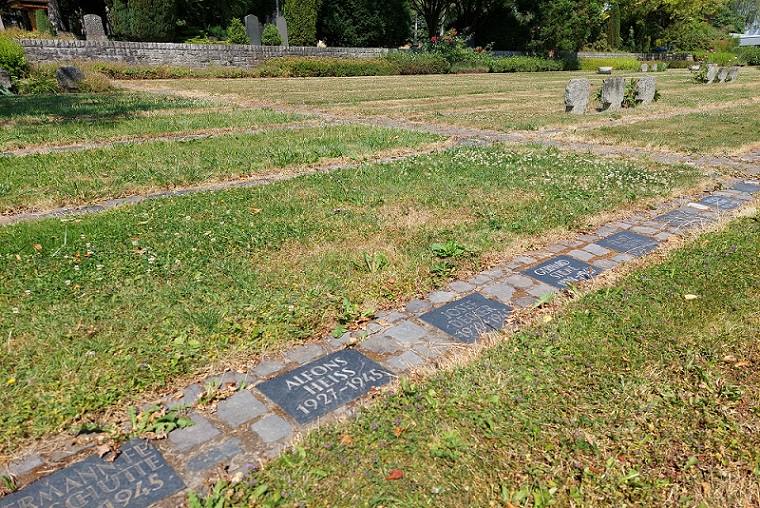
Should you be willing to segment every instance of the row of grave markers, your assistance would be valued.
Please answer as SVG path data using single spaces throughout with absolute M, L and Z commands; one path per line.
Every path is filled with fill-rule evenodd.
M 565 100 L 566 112 L 576 114 L 584 114 L 590 101 L 591 91 L 591 82 L 585 78 L 574 78 L 569 81 L 565 90 Z M 626 92 L 626 78 L 616 77 L 604 80 L 601 93 L 602 111 L 612 111 L 620 109 Z M 641 105 L 648 105 L 654 100 L 656 92 L 656 76 L 646 76 L 635 80 L 636 94 L 635 101 Z
M 112 463 L 93 456 L 54 473 L 33 483 L 20 491 L 0 498 L 0 508 L 21 508 L 63 506 L 79 508 L 90 506 L 106 508 L 123 507 L 146 508 L 185 489 L 186 485 L 151 442 L 135 439 L 124 444 L 118 457 Z M 298 424 L 307 424 L 391 381 L 398 375 L 356 349 L 341 349 L 260 383 L 254 388 L 271 400 Z M 418 316 L 420 320 L 444 332 L 461 343 L 472 344 L 487 333 L 501 330 L 513 309 L 504 303 L 487 298 L 479 292 L 474 292 Z M 556 255 L 521 270 L 521 274 L 558 290 L 594 277 L 605 269 L 566 255 Z M 689 205 L 694 212 L 677 209 L 654 218 L 659 224 L 690 228 L 702 222 L 698 211 L 710 209 L 724 211 L 740 207 L 740 200 L 714 194 Z M 640 257 L 657 248 L 659 241 L 652 237 L 625 230 L 596 240 L 595 247 L 633 256 Z M 733 190 L 738 193 L 754 194 L 760 192 L 760 183 L 746 182 L 734 185 Z

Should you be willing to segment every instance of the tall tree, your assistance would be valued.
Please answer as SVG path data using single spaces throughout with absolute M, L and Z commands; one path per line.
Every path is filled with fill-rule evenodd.
M 604 5 L 602 0 L 538 0 L 536 14 L 536 24 L 533 30 L 533 39 L 531 45 L 533 49 L 545 51 L 552 55 L 558 51 L 576 51 L 592 40 L 597 40 L 602 31 L 603 9 Z
M 732 12 L 740 16 L 744 26 L 742 27 L 745 31 L 757 26 L 760 22 L 760 0 L 730 0 L 727 5 L 727 8 Z
M 319 12 L 317 26 L 317 37 L 327 42 L 327 45 L 347 47 L 396 47 L 405 43 L 409 39 L 412 21 L 405 0 L 385 0 L 381 2 L 374 0 L 328 0 L 323 3 Z
M 410 0 L 410 4 L 413 10 L 424 18 L 427 28 L 429 37 L 434 37 L 438 35 L 445 16 L 451 4 L 450 0 Z
M 455 27 L 460 33 L 471 34 L 477 33 L 484 21 L 490 17 L 497 9 L 505 5 L 505 0 L 455 0 L 452 4 L 453 14 L 455 17 L 453 21 Z
M 289 44 L 297 46 L 312 46 L 316 44 L 317 22 L 318 13 L 322 0 L 287 0 L 284 6 L 284 10 L 283 14 L 287 22 Z

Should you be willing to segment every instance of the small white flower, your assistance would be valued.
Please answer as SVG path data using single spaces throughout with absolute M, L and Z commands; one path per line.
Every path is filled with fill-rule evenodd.
M 13 307 L 12 309 L 12 313 L 14 314 L 18 314 L 20 311 L 18 307 Z

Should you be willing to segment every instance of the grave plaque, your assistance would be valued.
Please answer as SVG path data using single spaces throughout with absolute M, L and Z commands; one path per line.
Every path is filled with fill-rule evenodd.
M 701 217 L 696 212 L 688 212 L 678 209 L 656 217 L 654 220 L 664 223 L 668 225 L 677 227 L 690 228 L 699 226 L 707 220 Z
M 0 508 L 57 507 L 116 507 L 145 508 L 185 488 L 182 481 L 150 442 L 138 439 L 133 439 L 121 446 L 121 452 L 113 462 L 108 462 L 96 455 L 68 467 L 36 481 L 21 490 L 0 498 Z
M 482 334 L 499 330 L 503 328 L 506 319 L 512 311 L 511 307 L 489 299 L 478 293 L 474 293 L 454 302 L 448 304 L 425 314 L 419 318 L 438 328 L 459 340 L 466 343 L 474 343 Z
M 760 191 L 760 185 L 753 184 L 749 183 L 740 183 L 733 186 L 733 189 L 738 191 L 747 193 L 752 194 Z
M 711 195 L 713 196 L 707 196 L 700 200 L 699 203 L 705 205 L 720 209 L 721 210 L 730 210 L 738 207 L 739 205 L 738 201 L 720 196 Z
M 652 238 L 626 231 L 622 231 L 612 235 L 596 242 L 597 244 L 609 249 L 624 253 L 630 254 L 639 257 L 657 248 L 658 242 Z
M 357 351 L 346 349 L 329 355 L 287 372 L 258 385 L 258 389 L 278 405 L 298 422 L 304 424 L 324 415 L 369 392 L 371 388 L 381 386 L 390 381 L 392 374 L 383 367 Z
M 598 270 L 586 263 L 567 256 L 557 256 L 535 266 L 523 271 L 523 273 L 533 278 L 545 283 L 562 289 L 573 283 L 590 279 L 599 272 Z

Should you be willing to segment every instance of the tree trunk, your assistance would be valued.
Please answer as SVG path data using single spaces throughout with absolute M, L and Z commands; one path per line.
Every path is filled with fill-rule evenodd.
M 57 0 L 48 0 L 48 7 L 47 11 L 48 17 L 52 25 L 56 31 L 66 31 L 66 28 L 63 22 L 61 14 L 59 5 Z

